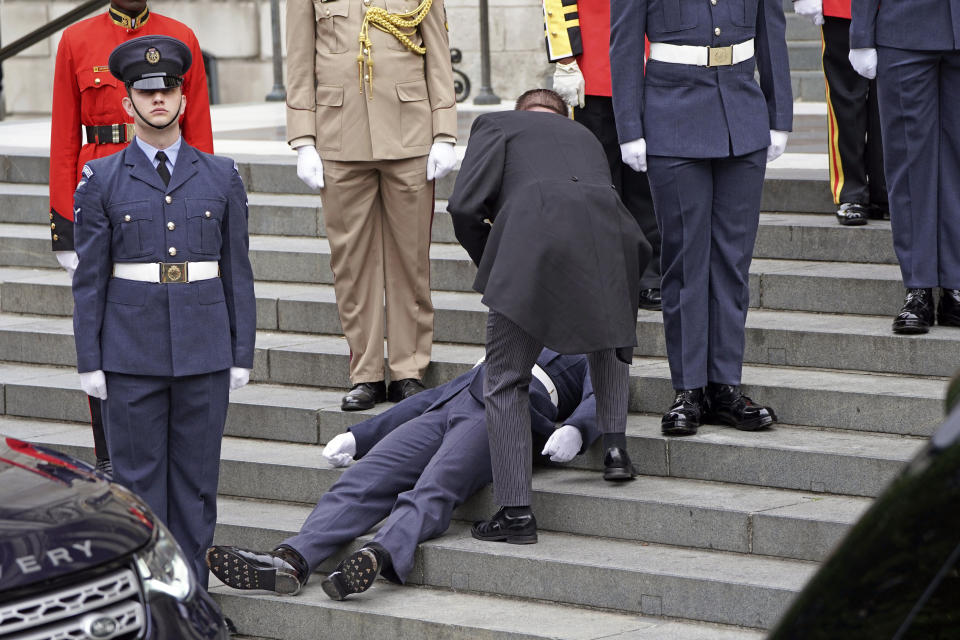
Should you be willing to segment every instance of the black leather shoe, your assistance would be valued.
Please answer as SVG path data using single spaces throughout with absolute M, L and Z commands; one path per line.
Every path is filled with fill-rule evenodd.
M 770 426 L 778 420 L 772 408 L 755 404 L 749 397 L 743 395 L 739 386 L 709 383 L 707 389 L 704 406 L 704 422 L 728 425 L 744 431 L 753 431 Z
M 213 574 L 225 584 L 233 588 L 242 590 L 261 589 L 271 591 L 284 595 L 296 595 L 308 579 L 308 567 L 302 556 L 292 548 L 283 546 L 271 551 L 257 551 L 228 546 L 215 546 L 208 549 L 206 556 L 206 562 Z
M 703 390 L 699 388 L 688 390 L 676 390 L 676 395 L 672 405 L 661 421 L 661 429 L 663 434 L 669 436 L 685 436 L 695 434 L 700 424 L 703 410 Z
M 960 326 L 960 290 L 956 289 L 942 289 L 937 312 L 937 322 L 942 326 Z
M 420 380 L 413 378 L 409 378 L 393 381 L 389 385 L 387 391 L 387 399 L 391 402 L 399 402 L 408 398 L 424 390 L 425 387 Z
M 609 481 L 626 481 L 634 479 L 636 471 L 626 450 L 616 447 L 610 447 L 606 452 L 603 460 L 604 468 L 603 479 Z
M 386 399 L 386 387 L 383 381 L 369 382 L 359 383 L 353 386 L 351 390 L 343 397 L 341 407 L 342 411 L 353 411 L 370 409 L 374 407 L 376 403 L 384 402 Z
M 867 224 L 868 218 L 868 208 L 862 204 L 856 203 L 842 203 L 836 213 L 839 224 L 846 226 L 861 226 Z
M 531 544 L 536 543 L 538 539 L 536 527 L 536 521 L 532 511 L 529 507 L 503 507 L 488 520 L 475 522 L 472 527 L 471 534 L 475 539 L 487 541 L 499 541 L 514 544 Z M 508 508 L 513 515 L 507 515 Z
M 922 334 L 927 333 L 934 320 L 934 300 L 931 288 L 907 289 L 904 303 L 899 312 L 893 321 L 892 327 L 893 333 L 904 334 Z
M 639 294 L 639 308 L 649 310 L 661 310 L 662 308 L 661 290 L 658 288 L 649 288 L 647 289 L 642 289 Z
M 341 601 L 351 594 L 361 593 L 369 589 L 389 560 L 389 554 L 382 546 L 370 544 L 363 547 L 350 555 L 338 564 L 335 571 L 322 581 L 321 585 L 325 593 L 332 599 Z

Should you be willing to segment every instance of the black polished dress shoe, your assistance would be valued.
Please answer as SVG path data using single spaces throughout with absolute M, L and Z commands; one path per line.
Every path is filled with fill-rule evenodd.
M 361 593 L 369 589 L 377 577 L 390 560 L 388 551 L 377 543 L 370 543 L 351 554 L 339 563 L 334 572 L 322 581 L 321 585 L 325 593 L 332 599 L 341 601 L 351 594 Z
M 743 395 L 739 386 L 709 383 L 707 387 L 704 404 L 704 422 L 728 425 L 744 431 L 754 431 L 770 426 L 778 420 L 772 408 L 755 404 L 749 397 Z
M 942 326 L 960 326 L 960 290 L 956 289 L 942 289 L 937 312 L 937 322 Z
M 868 208 L 862 204 L 856 203 L 842 203 L 836 212 L 836 216 L 839 224 L 846 226 L 861 226 L 867 224 L 868 218 Z
M 206 562 L 213 574 L 225 584 L 233 588 L 242 590 L 261 589 L 271 591 L 284 595 L 296 595 L 307 581 L 309 573 L 308 566 L 302 556 L 291 547 L 281 546 L 271 551 L 257 551 L 228 546 L 215 546 L 208 549 L 206 556 Z
M 703 410 L 703 390 L 699 388 L 687 390 L 676 390 L 676 395 L 672 405 L 661 421 L 661 429 L 663 434 L 669 436 L 685 436 L 695 434 L 700 424 Z
M 387 389 L 387 399 L 391 402 L 399 402 L 408 398 L 426 389 L 419 379 L 412 378 L 400 379 L 402 380 L 391 381 Z
M 934 320 L 934 300 L 931 288 L 913 288 L 906 291 L 904 303 L 897 315 L 893 320 L 892 329 L 894 333 L 903 334 L 922 334 L 927 333 Z
M 535 518 L 530 507 L 503 507 L 488 520 L 475 522 L 472 527 L 471 533 L 474 538 L 479 540 L 505 542 L 512 544 L 532 544 L 537 542 L 538 538 Z
M 344 411 L 353 411 L 371 409 L 377 404 L 386 400 L 386 387 L 383 381 L 369 382 L 359 383 L 353 386 L 351 390 L 342 398 L 341 409 Z
M 874 205 L 872 203 L 868 209 L 868 218 L 872 220 L 890 220 L 889 206 L 885 204 L 881 205 Z
M 606 450 L 603 460 L 604 468 L 603 479 L 609 481 L 626 481 L 634 479 L 636 471 L 626 450 L 619 447 L 612 447 Z
M 658 288 L 649 288 L 647 289 L 642 289 L 639 294 L 639 308 L 647 310 L 662 310 L 662 305 L 661 290 Z

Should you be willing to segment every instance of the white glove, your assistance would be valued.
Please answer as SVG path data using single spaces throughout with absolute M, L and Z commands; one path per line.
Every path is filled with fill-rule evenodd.
M 455 167 L 457 158 L 453 143 L 447 142 L 434 142 L 431 147 L 428 157 L 426 175 L 428 181 L 441 178 L 449 173 Z
M 556 63 L 553 79 L 553 90 L 562 97 L 569 106 L 578 106 L 582 109 L 585 105 L 585 81 L 577 62 L 574 60 L 569 63 Z
M 322 189 L 324 185 L 322 161 L 315 147 L 311 144 L 306 144 L 296 148 L 298 154 L 297 169 L 297 174 L 299 179 L 312 189 Z
M 78 254 L 74 251 L 55 251 L 54 253 L 57 260 L 61 267 L 67 271 L 69 277 L 72 278 L 79 261 Z
M 331 439 L 329 443 L 324 447 L 322 454 L 334 467 L 342 467 L 346 466 L 352 461 L 356 451 L 356 441 L 354 435 L 349 432 L 338 434 L 338 435 Z
M 230 378 L 230 383 L 229 390 L 232 391 L 239 389 L 245 386 L 249 381 L 251 370 L 246 368 L 236 367 L 231 367 L 229 372 Z
M 80 373 L 80 385 L 85 394 L 89 396 L 98 398 L 101 400 L 106 400 L 107 394 L 105 375 L 102 370 L 97 370 L 92 372 Z
M 767 158 L 767 163 L 771 162 L 782 155 L 784 152 L 787 144 L 788 136 L 788 132 L 786 132 L 775 130 L 770 130 L 771 143 L 768 147 Z
M 862 48 L 860 49 L 850 49 L 848 56 L 850 63 L 857 73 L 863 77 L 869 79 L 875 79 L 877 72 L 877 52 L 875 48 Z
M 819 26 L 824 24 L 822 9 L 822 0 L 794 0 L 793 4 L 795 13 L 802 16 L 809 18 L 814 25 Z
M 640 138 L 635 140 L 624 143 L 620 145 L 622 161 L 635 171 L 640 172 L 644 172 L 647 170 L 646 145 L 644 138 Z
M 576 427 L 569 425 L 565 425 L 554 431 L 547 441 L 542 452 L 543 455 L 549 455 L 551 461 L 558 462 L 567 462 L 573 459 L 579 452 L 583 444 L 581 433 Z

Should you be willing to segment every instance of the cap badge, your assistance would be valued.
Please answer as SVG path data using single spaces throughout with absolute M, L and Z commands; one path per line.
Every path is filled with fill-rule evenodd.
M 160 61 L 161 57 L 160 52 L 155 47 L 151 47 L 146 50 L 145 55 L 145 59 L 148 63 L 152 65 L 156 65 Z

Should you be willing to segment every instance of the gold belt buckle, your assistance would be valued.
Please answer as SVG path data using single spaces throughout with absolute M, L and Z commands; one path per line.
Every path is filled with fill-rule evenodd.
M 161 263 L 161 283 L 184 283 L 188 282 L 187 277 L 187 262 L 181 263 Z
M 719 47 L 708 47 L 708 67 L 723 66 L 729 66 L 733 64 L 733 46 Z
M 125 129 L 125 138 L 124 142 L 128 142 L 132 140 L 135 134 L 134 125 L 131 123 L 127 123 L 124 125 Z

